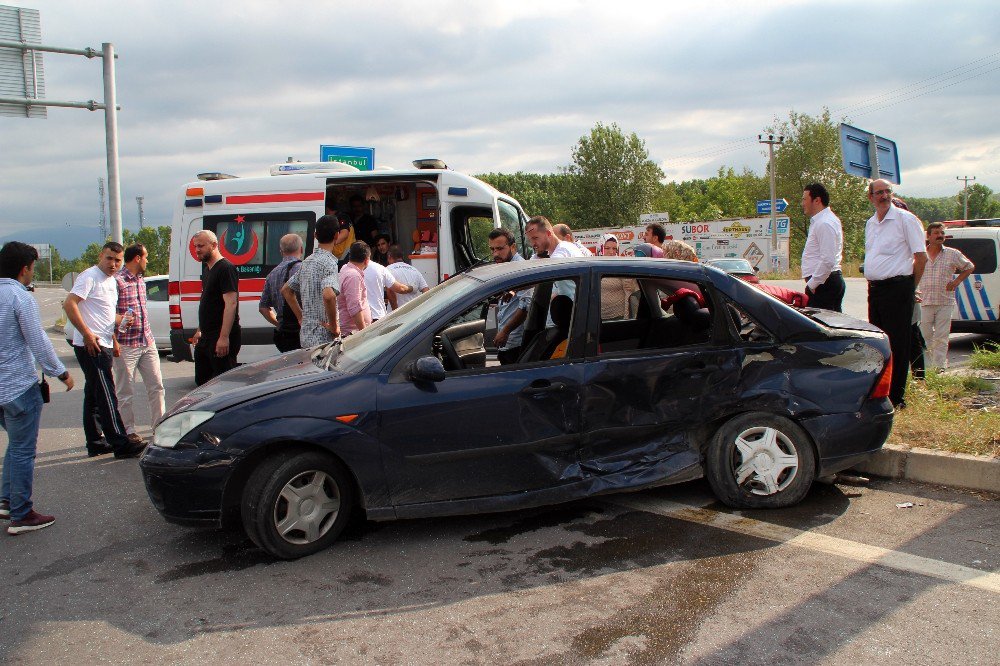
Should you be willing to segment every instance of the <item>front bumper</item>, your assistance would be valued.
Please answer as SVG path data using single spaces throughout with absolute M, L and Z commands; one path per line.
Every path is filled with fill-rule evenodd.
M 880 400 L 866 400 L 860 412 L 825 415 L 804 419 L 800 423 L 816 444 L 818 452 L 818 476 L 826 476 L 849 468 L 869 458 L 882 448 L 889 436 L 895 412 L 888 398 Z
M 203 525 L 220 526 L 222 517 L 222 504 L 225 487 L 234 466 L 235 458 L 216 449 L 194 448 L 166 449 L 150 445 L 146 450 L 139 462 L 147 492 L 153 505 L 167 521 L 185 525 Z

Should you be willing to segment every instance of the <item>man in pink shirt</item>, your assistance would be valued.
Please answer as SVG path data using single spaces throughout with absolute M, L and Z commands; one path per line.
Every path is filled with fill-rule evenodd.
M 339 270 L 341 291 L 337 300 L 341 331 L 345 336 L 369 326 L 372 322 L 364 276 L 365 270 L 369 264 L 371 253 L 370 247 L 366 243 L 359 241 L 352 244 L 348 252 L 348 262 Z

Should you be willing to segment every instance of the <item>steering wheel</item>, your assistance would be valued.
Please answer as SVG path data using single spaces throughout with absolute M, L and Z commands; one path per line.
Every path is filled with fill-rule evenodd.
M 449 369 L 456 370 L 463 369 L 464 365 L 461 360 L 455 348 L 453 341 L 446 335 L 441 335 L 441 345 L 447 365 L 453 366 Z

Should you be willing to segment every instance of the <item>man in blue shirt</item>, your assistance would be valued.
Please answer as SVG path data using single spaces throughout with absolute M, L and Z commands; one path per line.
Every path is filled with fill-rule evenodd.
M 41 365 L 43 372 L 62 381 L 68 390 L 73 388 L 73 379 L 57 356 L 41 325 L 37 303 L 25 288 L 32 282 L 34 265 L 38 255 L 34 247 L 11 240 L 0 249 L 0 338 L 6 343 L 0 346 L 0 425 L 7 432 L 8 445 L 2 468 L 2 488 L 0 492 L 0 519 L 11 519 L 6 531 L 13 535 L 45 528 L 54 523 L 55 517 L 35 512 L 31 499 L 35 456 L 43 400 L 35 371 L 35 360 Z
M 497 360 L 504 365 L 516 362 L 520 354 L 523 336 L 523 329 L 532 295 L 531 289 L 505 294 L 497 305 L 497 332 L 494 339 L 494 344 L 498 350 Z M 493 229 L 489 234 L 489 243 L 494 263 L 502 263 L 510 261 L 523 261 L 523 258 L 517 251 L 513 234 L 508 229 Z

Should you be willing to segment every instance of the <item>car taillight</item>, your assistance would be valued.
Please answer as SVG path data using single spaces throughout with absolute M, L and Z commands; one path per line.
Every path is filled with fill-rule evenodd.
M 884 367 L 880 377 L 869 395 L 869 399 L 879 399 L 888 398 L 891 386 L 892 376 L 893 360 L 890 354 Z

